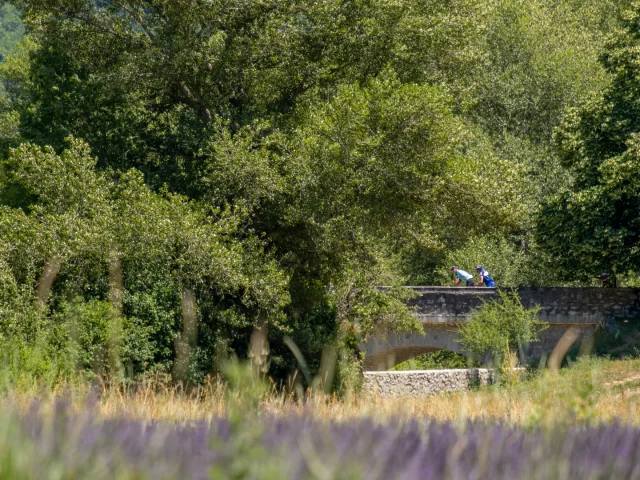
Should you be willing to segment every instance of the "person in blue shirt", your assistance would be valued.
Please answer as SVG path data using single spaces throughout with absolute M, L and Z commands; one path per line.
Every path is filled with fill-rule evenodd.
M 495 287 L 495 283 L 494 281 L 487 271 L 483 269 L 482 265 L 477 265 L 476 268 L 477 273 L 478 271 L 479 277 L 479 286 L 494 287 Z
M 461 281 L 465 282 L 467 286 L 475 286 L 475 283 L 473 279 L 473 276 L 466 272 L 457 268 L 456 266 L 452 266 L 450 271 L 454 272 L 456 279 L 454 285 L 459 285 Z

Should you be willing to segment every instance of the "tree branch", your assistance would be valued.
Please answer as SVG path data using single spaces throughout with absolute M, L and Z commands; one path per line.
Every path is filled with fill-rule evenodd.
M 202 119 L 207 123 L 213 123 L 213 118 L 209 110 L 206 106 L 204 99 L 200 94 L 196 93 L 194 94 L 189 88 L 184 81 L 180 80 L 180 85 L 181 89 L 185 96 L 187 102 L 190 106 L 198 111 Z

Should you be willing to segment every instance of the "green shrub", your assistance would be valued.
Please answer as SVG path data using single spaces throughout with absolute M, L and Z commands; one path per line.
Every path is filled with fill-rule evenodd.
M 466 351 L 480 358 L 490 355 L 496 360 L 502 358 L 507 347 L 510 352 L 516 352 L 524 346 L 539 340 L 539 332 L 547 328 L 547 324 L 537 319 L 539 308 L 526 309 L 522 304 L 517 293 L 498 290 L 498 299 L 490 302 L 486 302 L 479 308 L 472 312 L 470 321 L 462 325 L 459 331 L 461 338 L 460 342 Z

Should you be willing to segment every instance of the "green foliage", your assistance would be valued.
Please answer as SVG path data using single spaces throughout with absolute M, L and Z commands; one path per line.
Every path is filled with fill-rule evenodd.
M 76 363 L 79 370 L 98 375 L 105 375 L 113 366 L 110 361 L 109 343 L 111 332 L 110 325 L 116 322 L 116 314 L 109 302 L 94 300 L 84 303 L 81 298 L 62 305 L 53 323 L 63 328 L 66 338 L 66 347 L 77 352 L 71 352 L 77 354 Z
M 637 245 L 640 234 L 636 213 L 639 206 L 638 166 L 640 162 L 638 155 L 638 103 L 637 88 L 640 83 L 640 73 L 637 67 L 637 48 L 639 41 L 640 7 L 636 4 L 625 17 L 623 28 L 611 37 L 601 58 L 603 66 L 612 76 L 611 84 L 585 99 L 581 106 L 568 112 L 562 125 L 556 133 L 556 144 L 564 165 L 576 178 L 571 188 L 558 194 L 542 210 L 538 223 L 539 238 L 542 245 L 558 259 L 557 267 L 564 270 L 566 275 L 593 276 L 612 267 L 622 270 L 636 270 L 640 264 Z
M 11 173 L 10 181 L 18 184 L 35 199 L 26 212 L 5 207 L 0 216 L 0 228 L 6 241 L 12 248 L 7 255 L 7 263 L 16 278 L 26 285 L 36 285 L 43 264 L 52 258 L 60 258 L 61 266 L 53 288 L 51 302 L 63 317 L 76 318 L 80 342 L 89 357 L 79 359 L 84 368 L 92 362 L 93 348 L 105 344 L 109 314 L 104 303 L 90 303 L 95 300 L 105 300 L 112 294 L 110 285 L 114 257 L 122 267 L 124 330 L 125 346 L 122 360 L 131 361 L 139 372 L 148 363 L 168 364 L 173 357 L 173 341 L 182 320 L 181 291 L 186 285 L 199 292 L 204 305 L 226 295 L 237 299 L 244 310 L 233 316 L 225 315 L 224 306 L 202 312 L 203 330 L 213 321 L 224 332 L 226 318 L 233 323 L 226 328 L 247 324 L 251 312 L 265 312 L 276 327 L 283 324 L 282 307 L 287 304 L 286 278 L 263 254 L 260 242 L 248 234 L 243 241 L 229 241 L 242 224 L 241 213 L 219 212 L 215 220 L 200 206 L 189 202 L 177 195 L 152 193 L 144 184 L 140 175 L 133 170 L 112 178 L 93 170 L 95 163 L 85 144 L 71 140 L 71 147 L 60 155 L 26 144 L 13 152 L 8 163 Z M 66 307 L 63 299 L 71 295 L 84 297 L 89 303 Z M 216 342 L 214 336 L 204 336 L 203 341 Z
M 400 287 L 385 289 L 368 286 L 356 289 L 347 287 L 343 292 L 333 292 L 338 302 L 338 319 L 342 324 L 355 324 L 361 338 L 365 338 L 376 332 L 395 332 L 410 331 L 421 332 L 422 328 L 416 316 L 407 309 L 404 302 L 415 296 L 411 290 Z
M 480 364 L 472 358 L 449 351 L 445 350 L 439 350 L 434 352 L 419 355 L 414 358 L 401 363 L 390 369 L 395 371 L 412 370 L 447 369 L 458 369 L 475 368 Z
M 384 1 L 370 1 L 348 6 L 339 1 L 318 2 L 191 2 L 188 8 L 176 1 L 99 3 L 69 1 L 28 0 L 18 2 L 40 48 L 33 57 L 34 82 L 31 99 L 19 107 L 23 114 L 22 133 L 30 140 L 60 148 L 68 134 L 88 141 L 104 166 L 142 169 L 156 185 L 166 181 L 186 194 L 200 169 L 199 155 L 209 153 L 201 148 L 213 137 L 209 127 L 220 117 L 229 122 L 233 132 L 258 120 L 274 120 L 285 125 L 298 106 L 332 94 L 339 83 L 368 82 L 391 65 L 406 82 L 439 83 L 445 78 L 454 80 L 475 58 L 470 41 L 478 30 L 470 15 L 478 9 L 469 0 L 449 0 L 445 2 L 410 2 L 406 6 Z M 448 69 L 436 67 L 443 62 Z
M 154 338 L 152 328 L 144 322 L 145 318 L 121 318 L 115 310 L 110 302 L 94 299 L 86 301 L 79 297 L 70 302 L 62 302 L 52 319 L 52 329 L 57 332 L 53 343 L 58 346 L 61 357 L 67 355 L 67 361 L 73 364 L 76 372 L 80 372 L 87 378 L 98 376 L 117 378 L 121 375 L 121 370 L 125 367 L 136 367 L 134 374 L 154 364 L 154 356 L 159 352 L 154 341 L 159 335 Z
M 275 372 L 293 365 L 280 341 L 289 333 L 310 357 L 318 358 L 323 346 L 335 338 L 341 310 L 333 293 L 385 283 L 397 285 L 404 279 L 390 260 L 405 240 L 434 243 L 442 230 L 447 238 L 480 223 L 480 210 L 468 210 L 458 197 L 447 195 L 451 188 L 467 188 L 498 229 L 516 226 L 522 210 L 508 204 L 520 187 L 510 163 L 492 156 L 490 144 L 456 115 L 448 88 L 432 86 L 446 80 L 455 83 L 479 57 L 472 45 L 480 32 L 470 14 L 480 12 L 472 1 L 415 2 L 409 10 L 387 2 L 366 2 L 355 9 L 338 2 L 263 2 L 250 5 L 242 2 L 194 4 L 187 11 L 170 0 L 160 4 L 132 2 L 98 5 L 91 2 L 20 2 L 36 46 L 29 51 L 29 74 L 18 82 L 7 82 L 24 69 L 7 70 L 4 74 L 19 121 L 19 136 L 63 153 L 69 134 L 88 142 L 99 170 L 115 170 L 128 183 L 130 166 L 143 172 L 146 185 L 187 195 L 207 212 L 225 212 L 240 219 L 226 246 L 243 263 L 214 273 L 186 275 L 199 285 L 200 336 L 224 348 L 238 351 L 259 308 L 244 291 L 241 268 L 252 269 L 256 288 L 261 277 L 287 276 L 290 304 L 285 308 L 280 286 L 264 286 L 261 296 L 271 322 L 288 321 L 274 331 L 273 363 Z M 175 259 L 148 260 L 153 251 L 137 245 L 141 220 L 101 237 L 96 259 L 114 248 L 106 238 L 112 235 L 127 278 L 139 267 L 151 277 L 125 289 L 136 299 L 144 293 L 144 309 L 159 322 L 161 310 L 176 312 L 176 292 L 185 281 L 179 268 L 175 277 Z M 345 316 L 362 324 L 361 335 L 392 325 L 394 329 L 416 328 L 396 293 L 371 292 Z M 475 194 L 474 184 L 489 173 L 509 178 L 491 199 Z M 176 314 L 165 322 L 160 351 L 172 349 L 167 330 L 176 334 Z M 125 318 L 134 319 L 132 302 L 124 295 Z M 158 282 L 160 291 L 174 291 L 173 298 L 147 292 Z M 131 213 L 124 203 L 118 213 L 126 224 Z M 198 349 L 194 354 L 204 365 L 209 352 Z M 105 276 L 95 268 L 85 285 Z M 143 233 L 164 238 L 165 231 Z M 165 287 L 168 278 L 177 278 L 173 286 Z M 95 294 L 105 298 L 105 284 Z M 264 262 L 262 254 L 278 263 Z M 166 355 L 154 360 L 166 364 Z M 441 36 L 444 29 L 456 35 Z M 188 228 L 183 239 L 195 233 Z
M 576 105 L 588 94 L 606 86 L 611 79 L 597 59 L 607 34 L 615 30 L 630 0 L 605 0 L 590 2 L 567 0 L 552 2 L 537 0 L 525 2 L 509 0 L 490 1 L 485 34 L 485 61 L 474 80 L 475 100 L 471 107 L 471 115 L 490 132 L 501 153 L 521 165 L 530 181 L 528 195 L 520 200 L 526 202 L 530 214 L 534 214 L 538 205 L 570 182 L 571 176 L 562 170 L 558 156 L 550 147 L 550 140 L 554 130 L 562 121 L 565 109 Z M 524 224 L 527 230 L 531 230 L 531 224 Z
M 442 261 L 450 252 L 467 249 L 470 243 L 479 241 L 500 244 L 523 243 L 527 246 L 519 255 L 526 264 L 537 267 L 529 274 L 520 276 L 527 278 L 526 283 L 556 284 L 586 280 L 562 275 L 568 269 L 556 270 L 547 259 L 561 254 L 555 251 L 550 257 L 545 246 L 533 241 L 538 228 L 535 219 L 541 204 L 568 186 L 572 180 L 572 173 L 562 167 L 560 157 L 550 144 L 552 132 L 562 122 L 565 109 L 579 104 L 584 96 L 609 84 L 611 76 L 597 60 L 606 37 L 618 27 L 623 11 L 631 3 L 627 0 L 600 0 L 589 2 L 566 0 L 552 2 L 532 1 L 493 0 L 479 3 L 474 40 L 474 52 L 478 61 L 471 64 L 466 72 L 457 72 L 464 86 L 455 96 L 456 107 L 483 133 L 490 144 L 493 159 L 508 159 L 509 171 L 516 174 L 520 183 L 509 198 L 496 195 L 504 184 L 514 181 L 495 171 L 479 176 L 470 187 L 463 186 L 455 191 L 472 195 L 476 192 L 521 213 L 515 217 L 517 225 L 499 229 L 489 223 L 494 219 L 488 212 L 478 223 L 447 235 L 439 228 L 437 243 L 425 238 L 405 248 L 405 270 L 411 284 L 442 283 L 445 279 L 439 272 L 450 261 Z M 470 197 L 466 203 L 475 205 L 467 210 L 485 213 Z M 507 273 L 506 284 L 518 284 L 520 280 Z M 488 223 L 484 229 L 473 231 L 483 220 Z M 504 270 L 499 263 L 491 269 Z M 504 254 L 510 257 L 510 246 Z
M 540 268 L 548 262 L 547 257 L 534 242 L 529 243 L 527 237 L 519 238 L 493 238 L 487 235 L 472 238 L 461 248 L 447 252 L 443 262 L 436 271 L 438 284 L 449 285 L 453 282 L 450 266 L 455 265 L 472 274 L 478 279 L 474 266 L 481 264 L 490 274 L 498 286 L 505 287 L 532 286 L 544 285 L 549 286 L 558 283 L 552 271 L 547 268 Z
M 338 358 L 338 362 L 336 366 L 335 390 L 337 395 L 342 398 L 354 397 L 360 393 L 363 381 L 362 368 L 362 359 L 358 356 L 353 354 L 351 350 L 346 349 L 340 352 L 341 354 Z
M 460 327 L 459 331 L 461 338 L 460 342 L 465 350 L 480 358 L 490 354 L 496 359 L 502 358 L 506 347 L 511 352 L 516 352 L 526 345 L 538 341 L 538 334 L 549 325 L 537 319 L 538 308 L 526 309 L 521 303 L 517 292 L 507 292 L 498 290 L 499 299 L 485 303 L 471 314 L 471 320 Z
M 0 6 L 0 62 L 15 50 L 16 47 L 23 37 L 24 33 L 24 27 L 20 17 L 19 13 L 15 7 L 9 3 L 3 2 Z
M 509 0 L 488 1 L 486 36 L 486 61 L 476 81 L 477 89 L 474 113 L 487 128 L 498 135 L 507 132 L 516 137 L 544 147 L 562 118 L 564 107 L 576 104 L 583 96 L 607 83 L 606 73 L 596 61 L 603 36 L 616 27 L 616 20 L 629 1 L 578 2 L 569 0 L 554 2 L 539 0 L 524 2 Z
M 0 85 L 0 158 L 5 159 L 8 155 L 9 148 L 18 146 L 21 140 L 20 131 L 21 120 L 19 110 L 16 106 L 22 103 L 27 104 L 29 96 L 28 88 L 31 83 L 29 77 L 29 53 L 35 44 L 27 37 L 15 50 L 12 55 L 0 62 L 0 77 L 2 81 Z M 13 199 L 3 199 L 3 203 L 10 201 Z
M 0 66 L 3 93 L 0 104 L 0 261 L 6 267 L 8 300 L 2 305 L 2 328 L 30 346 L 39 335 L 41 319 L 68 327 L 86 315 L 87 329 L 81 368 L 91 363 L 91 345 L 104 345 L 106 323 L 117 329 L 118 359 L 129 371 L 172 370 L 179 360 L 190 382 L 202 380 L 222 358 L 245 355 L 253 325 L 269 324 L 271 374 L 282 380 L 297 366 L 284 338 L 291 337 L 316 373 L 324 347 L 340 344 L 347 329 L 356 344 L 375 332 L 420 330 L 405 304 L 407 292 L 397 286 L 411 282 L 447 282 L 442 265 L 483 263 L 501 285 L 558 284 L 558 275 L 548 266 L 548 241 L 532 241 L 540 203 L 572 183 L 575 172 L 564 170 L 549 141 L 565 110 L 593 89 L 614 88 L 615 68 L 602 68 L 596 58 L 606 34 L 615 29 L 627 0 L 528 2 L 509 0 L 295 1 L 163 1 L 16 0 L 29 35 Z M 359 369 L 358 356 L 349 348 L 338 355 L 346 378 Z M 623 167 L 610 165 L 610 182 L 632 186 L 633 169 L 617 178 Z M 44 269 L 57 266 L 50 289 L 41 288 Z M 4 5 L 0 21 L 15 26 L 9 19 L 17 10 Z M 116 323 L 106 322 L 106 301 L 116 313 Z M 184 306 L 185 291 L 194 294 L 194 306 Z M 187 309 L 196 326 L 183 323 Z M 33 307 L 37 294 L 45 307 Z

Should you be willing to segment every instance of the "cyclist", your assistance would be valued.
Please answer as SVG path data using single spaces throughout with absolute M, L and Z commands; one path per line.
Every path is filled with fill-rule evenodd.
M 609 288 L 617 288 L 617 280 L 615 271 L 612 267 L 608 272 L 602 272 L 599 278 L 601 282 L 602 287 Z
M 477 265 L 476 268 L 477 273 L 478 271 L 479 277 L 479 286 L 494 287 L 495 287 L 495 283 L 494 281 L 487 271 L 483 269 L 482 265 Z
M 451 270 L 454 274 L 456 278 L 454 285 L 459 285 L 461 281 L 465 281 L 466 285 L 471 287 L 476 285 L 473 279 L 473 276 L 455 266 L 451 266 Z

